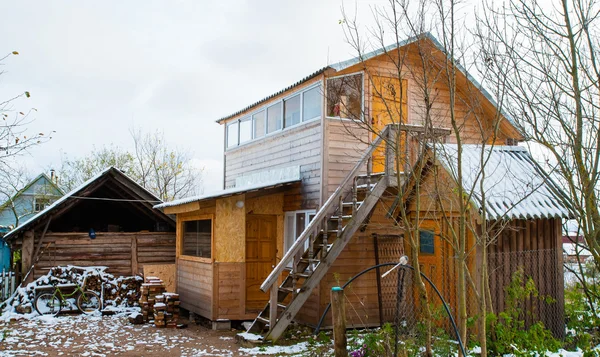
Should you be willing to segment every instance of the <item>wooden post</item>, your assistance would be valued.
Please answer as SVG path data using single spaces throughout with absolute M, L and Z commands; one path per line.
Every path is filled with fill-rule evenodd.
M 276 283 L 272 285 L 270 293 L 270 299 L 269 308 L 270 306 L 269 317 L 270 325 L 269 329 L 272 329 L 275 324 L 277 321 L 278 296 L 279 289 L 278 288 L 278 284 Z
M 345 309 L 344 290 L 339 287 L 332 287 L 331 294 L 331 300 L 333 324 L 334 348 L 334 357 L 348 357 L 346 333 Z
M 137 243 L 137 237 L 138 236 L 134 235 L 131 238 L 131 265 L 132 275 L 136 276 L 139 272 L 138 262 Z
M 28 272 L 33 264 L 34 244 L 35 235 L 33 230 L 29 230 L 24 233 L 23 238 L 21 254 L 21 261 L 22 267 L 21 272 Z M 27 281 L 23 283 L 28 283 Z

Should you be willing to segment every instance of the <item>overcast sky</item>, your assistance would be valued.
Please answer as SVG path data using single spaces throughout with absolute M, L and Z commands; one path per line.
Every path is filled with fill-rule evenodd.
M 31 151 L 24 159 L 33 176 L 51 167 L 59 167 L 62 152 L 72 158 L 87 154 L 92 148 L 113 143 L 124 148 L 131 148 L 129 128 L 136 126 L 148 131 L 163 130 L 170 145 L 193 151 L 195 164 L 205 167 L 205 191 L 220 188 L 222 177 L 223 129 L 214 121 L 291 84 L 327 64 L 353 57 L 354 53 L 346 43 L 340 24 L 342 0 L 263 1 L 54 1 L 6 1 L 2 3 L 3 18 L 0 24 L 0 53 L 20 52 L 1 63 L 5 73 L 0 76 L 0 99 L 30 90 L 32 97 L 15 102 L 15 110 L 37 109 L 31 131 L 55 132 L 51 141 Z M 383 1 L 358 1 L 358 7 L 367 11 L 370 4 Z

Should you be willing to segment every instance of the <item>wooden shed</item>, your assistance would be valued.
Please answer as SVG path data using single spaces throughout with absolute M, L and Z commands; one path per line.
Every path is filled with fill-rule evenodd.
M 175 260 L 175 220 L 161 211 L 153 209 L 153 205 L 161 203 L 160 199 L 142 187 L 116 168 L 110 167 L 68 193 L 23 224 L 7 234 L 5 238 L 13 250 L 21 250 L 21 267 L 26 273 L 35 262 L 35 267 L 33 276 L 37 277 L 46 273 L 53 266 L 75 265 L 80 266 L 107 266 L 109 272 L 116 275 L 131 275 L 142 273 L 144 265 L 157 264 L 173 264 Z

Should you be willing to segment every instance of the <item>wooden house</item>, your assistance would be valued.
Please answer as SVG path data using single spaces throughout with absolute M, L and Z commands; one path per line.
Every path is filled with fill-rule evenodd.
M 109 272 L 116 275 L 133 275 L 142 272 L 144 265 L 175 263 L 175 223 L 172 218 L 160 211 L 153 209 L 152 206 L 162 201 L 116 168 L 110 167 L 101 172 L 39 212 L 29 220 L 8 233 L 5 238 L 13 250 L 20 250 L 22 271 L 26 272 L 35 264 L 34 274 L 30 277 L 44 275 L 52 266 L 107 266 Z
M 444 56 L 437 41 L 428 34 L 357 58 L 325 67 L 292 85 L 218 121 L 224 127 L 224 191 L 166 203 L 155 207 L 177 216 L 177 283 L 182 306 L 213 321 L 255 319 L 251 329 L 258 332 L 268 327 L 267 338 L 277 339 L 292 320 L 315 326 L 330 299 L 330 289 L 378 262 L 397 261 L 404 251 L 403 230 L 389 215 L 400 181 L 393 165 L 393 152 L 388 148 L 398 130 L 411 139 L 411 145 L 419 145 L 418 138 L 424 133 L 423 112 L 426 106 L 419 92 L 419 74 L 422 67 L 418 54 L 426 51 L 438 59 Z M 349 298 L 363 309 L 361 321 L 349 322 L 361 325 L 377 324 L 382 320 L 377 279 L 374 274 L 353 284 L 354 295 Z M 435 86 L 436 102 L 433 107 L 435 122 L 431 135 L 444 138 L 448 144 L 456 141 L 450 132 L 448 89 L 442 81 Z M 459 69 L 456 82 L 461 96 L 470 95 L 476 97 L 480 117 L 493 119 L 497 110 L 489 95 Z M 449 288 L 454 283 L 441 275 L 444 268 L 436 240 L 430 240 L 434 254 L 417 264 L 429 264 L 426 271 L 437 276 L 436 282 L 445 281 Z M 509 120 L 502 120 L 495 143 L 513 145 L 523 138 Z M 480 125 L 465 119 L 461 141 L 474 144 L 481 141 Z M 398 70 L 389 56 L 404 56 L 402 81 L 397 79 Z M 471 109 L 466 101 L 457 101 L 456 111 L 467 118 Z M 561 237 L 549 229 L 544 239 L 553 242 Z M 432 77 L 443 76 L 444 70 L 438 65 Z M 397 112 L 401 120 L 391 117 L 390 112 Z M 553 217 L 552 228 L 561 217 Z M 447 259 L 452 252 L 446 251 L 443 255 Z

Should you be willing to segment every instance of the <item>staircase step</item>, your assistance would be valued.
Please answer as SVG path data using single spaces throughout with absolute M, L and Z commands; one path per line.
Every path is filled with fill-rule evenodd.
M 256 319 L 257 321 L 262 323 L 266 326 L 267 325 L 269 325 L 270 321 L 267 319 L 261 316 L 257 316 Z
M 280 292 L 289 293 L 287 294 L 295 292 L 294 291 L 294 289 L 289 287 L 280 287 L 279 290 Z M 297 289 L 295 289 L 298 294 L 304 290 L 301 288 Z
M 342 206 L 343 205 L 345 207 L 351 207 L 353 204 L 353 202 L 343 202 Z M 356 202 L 357 206 L 359 206 L 364 202 L 362 201 L 358 201 Z
M 293 273 L 292 275 L 296 277 L 303 278 L 308 278 L 313 274 L 307 273 Z
M 350 219 L 354 216 L 350 215 L 343 215 L 342 218 L 344 220 Z M 335 215 L 337 216 L 332 216 L 328 219 L 331 220 L 338 220 L 339 218 L 339 216 Z

